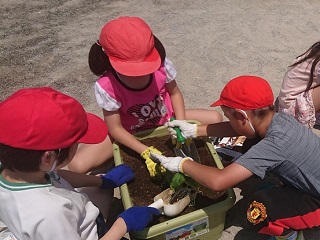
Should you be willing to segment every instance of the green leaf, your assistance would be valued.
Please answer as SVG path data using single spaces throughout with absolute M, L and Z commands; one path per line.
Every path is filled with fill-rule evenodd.
M 185 175 L 181 173 L 175 173 L 172 179 L 170 184 L 170 188 L 175 191 L 176 191 L 176 189 L 184 183 L 185 183 Z

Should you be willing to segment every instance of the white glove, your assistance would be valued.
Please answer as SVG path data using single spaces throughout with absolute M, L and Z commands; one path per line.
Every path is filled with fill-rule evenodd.
M 164 125 L 167 127 L 170 134 L 171 135 L 175 137 L 176 137 L 176 132 L 174 129 L 174 127 L 179 127 L 184 138 L 196 138 L 197 136 L 197 124 L 193 124 L 189 123 L 185 120 L 174 120 L 172 121 L 166 122 Z
M 154 152 L 150 152 L 150 157 L 152 160 L 160 162 L 163 167 L 172 172 L 182 172 L 183 174 L 182 166 L 185 161 L 189 160 L 194 161 L 190 158 L 174 157 L 166 157 L 162 155 L 153 153 Z

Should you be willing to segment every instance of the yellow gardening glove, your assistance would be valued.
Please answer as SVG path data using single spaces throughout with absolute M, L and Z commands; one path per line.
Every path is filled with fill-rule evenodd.
M 161 172 L 162 173 L 163 173 L 167 170 L 159 163 L 155 163 L 150 157 L 150 152 L 156 153 L 162 155 L 162 153 L 154 147 L 153 146 L 149 146 L 141 155 L 141 157 L 143 157 L 145 159 L 145 163 L 149 172 L 150 176 L 151 177 L 155 177 Z M 159 171 L 160 169 L 160 172 Z

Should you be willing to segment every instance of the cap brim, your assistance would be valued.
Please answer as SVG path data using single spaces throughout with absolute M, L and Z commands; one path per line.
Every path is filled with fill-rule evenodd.
M 102 119 L 95 115 L 90 113 L 86 113 L 87 115 L 88 125 L 87 132 L 76 142 L 83 143 L 92 144 L 96 144 L 101 142 L 105 140 L 108 134 L 108 129 L 106 124 Z
M 222 100 L 220 99 L 210 105 L 210 107 L 222 106 L 223 104 Z
M 153 48 L 153 49 L 150 55 L 142 61 L 140 62 L 130 62 L 122 61 L 118 59 L 111 56 L 109 56 L 109 59 L 112 66 L 116 71 L 124 75 L 129 76 L 141 76 L 150 74 L 154 72 L 160 68 L 161 62 L 161 58 L 156 48 Z

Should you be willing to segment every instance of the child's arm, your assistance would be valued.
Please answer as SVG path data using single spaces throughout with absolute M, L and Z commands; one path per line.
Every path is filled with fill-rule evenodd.
M 75 188 L 82 187 L 92 187 L 113 188 L 120 186 L 125 183 L 131 181 L 134 177 L 134 172 L 129 166 L 124 164 L 121 164 L 110 170 L 107 174 L 97 176 L 93 175 L 87 175 L 79 173 L 72 172 L 67 170 L 58 170 L 58 175 L 67 181 L 71 186 Z
M 117 218 L 117 219 L 113 224 L 109 231 L 101 238 L 99 239 L 104 240 L 119 240 L 125 235 L 127 231 L 127 227 L 125 221 L 121 218 Z
M 112 226 L 111 229 L 100 239 L 107 240 L 116 240 L 121 239 L 121 238 L 126 232 L 135 231 L 140 231 L 147 227 L 148 223 L 156 216 L 160 215 L 160 213 L 158 209 L 151 207 L 138 206 L 134 206 L 121 213 L 118 217 L 118 218 Z
M 66 170 L 65 170 L 62 169 L 57 171 L 58 175 L 60 176 L 68 182 L 71 186 L 75 188 L 82 187 L 92 187 L 97 186 L 95 187 L 100 187 L 102 183 L 102 179 L 100 177 L 93 175 L 87 175 Z
M 217 191 L 221 191 L 234 186 L 239 183 L 252 176 L 254 176 L 252 172 L 239 164 L 233 163 L 222 169 L 217 168 L 204 165 L 194 161 L 190 158 L 174 157 L 165 157 L 165 156 L 152 153 L 151 158 L 155 160 L 160 162 L 166 169 L 172 172 L 181 172 L 189 176 L 194 180 L 204 186 L 212 190 Z
M 182 94 L 175 80 L 172 81 L 166 84 L 166 88 L 170 96 L 170 97 L 175 115 L 175 118 L 178 120 L 184 120 L 186 119 L 185 112 L 185 108 L 184 99 Z
M 138 153 L 141 157 L 145 159 L 145 163 L 151 177 L 156 177 L 154 176 L 158 175 L 157 166 L 158 164 L 151 160 L 149 156 L 150 151 L 152 151 L 156 153 L 161 154 L 161 152 L 152 146 L 149 147 L 145 145 L 138 140 L 130 133 L 124 129 L 121 123 L 120 118 L 118 112 L 108 112 L 104 110 L 103 109 L 105 120 L 109 128 L 109 132 L 110 136 L 120 143 L 124 145 Z M 164 172 L 165 170 L 164 168 L 160 167 L 161 171 Z
M 207 136 L 224 137 L 228 137 L 239 136 L 239 135 L 232 127 L 229 121 L 224 121 L 226 122 L 221 122 L 213 124 L 206 125 L 202 125 L 198 126 L 197 132 L 197 136 Z
M 124 129 L 121 123 L 120 116 L 118 112 L 119 111 L 114 112 L 110 112 L 103 110 L 104 118 L 108 126 L 110 136 L 117 141 L 122 144 L 140 154 L 145 151 L 145 150 L 149 147 L 143 144 L 138 140 L 130 133 Z
M 168 129 L 170 134 L 172 135 L 176 135 L 175 127 L 178 127 L 184 135 L 184 136 L 188 138 L 190 137 L 192 138 L 209 136 L 222 137 L 228 137 L 239 136 L 239 134 L 234 130 L 229 121 L 221 122 L 212 124 L 204 125 L 199 125 L 179 120 L 173 120 L 175 121 L 166 122 L 165 125 Z

